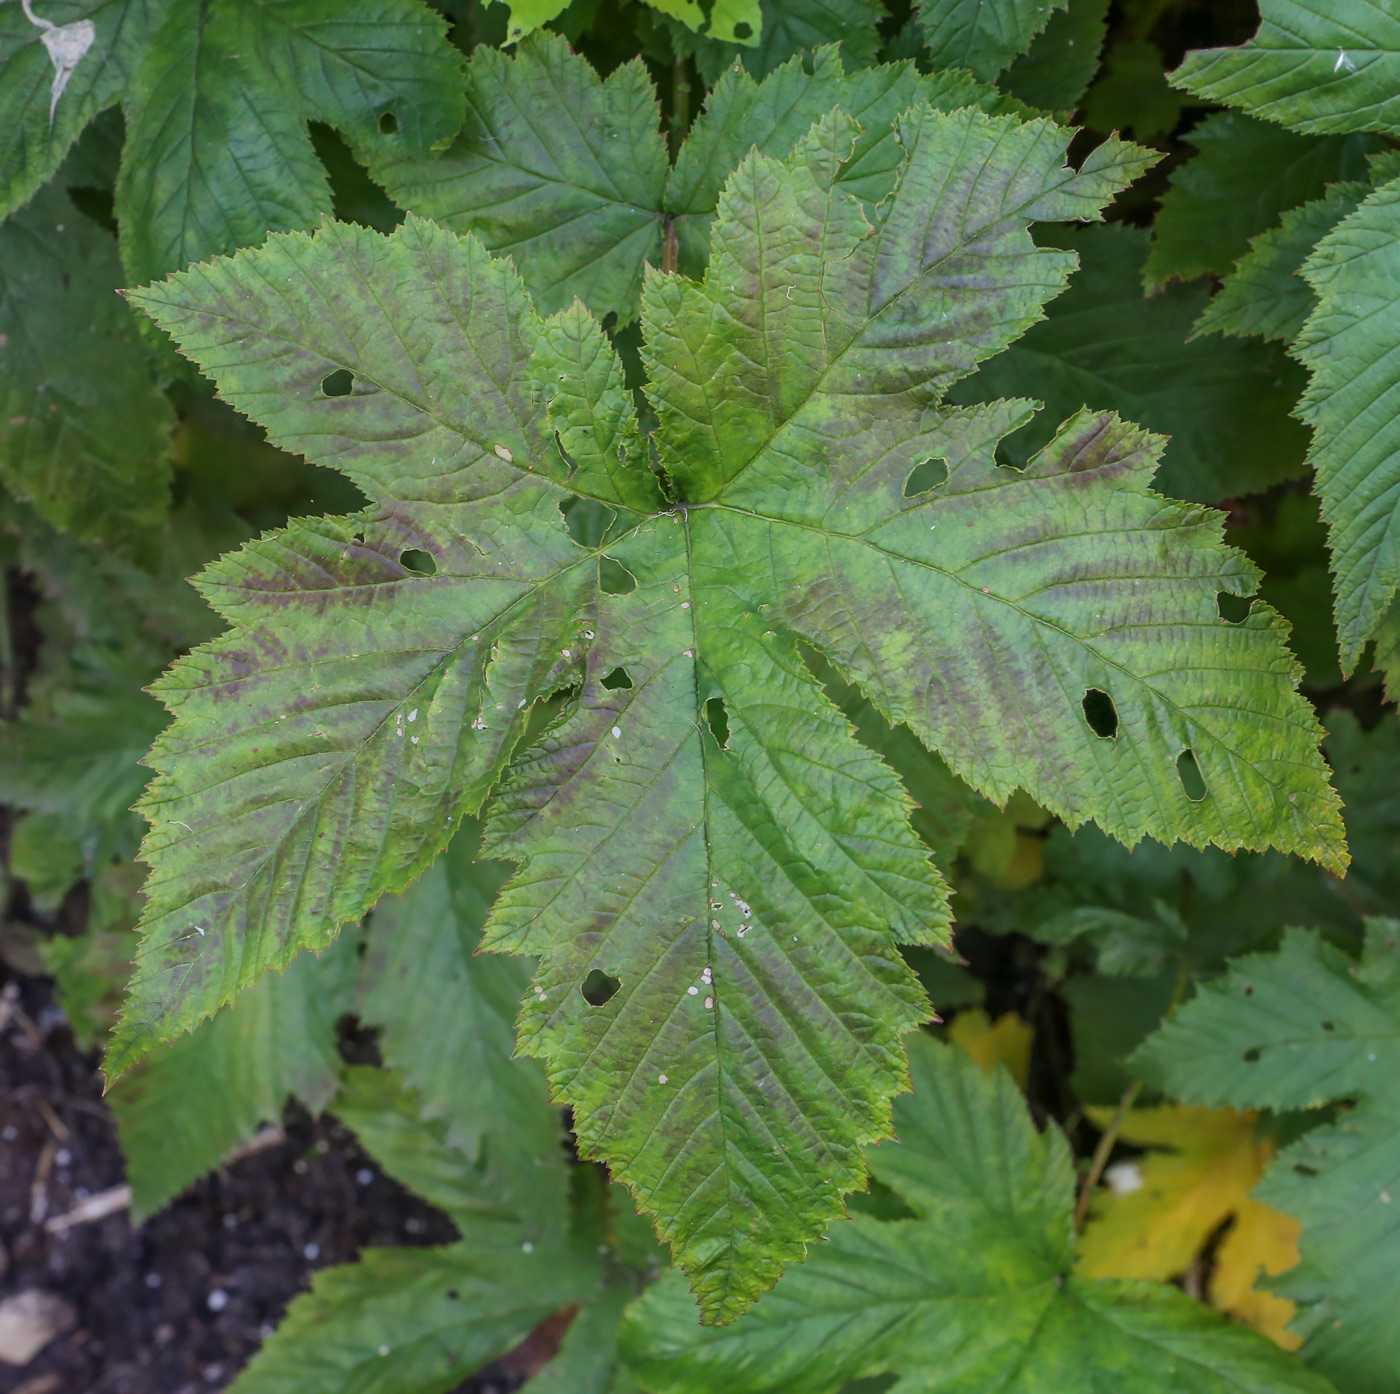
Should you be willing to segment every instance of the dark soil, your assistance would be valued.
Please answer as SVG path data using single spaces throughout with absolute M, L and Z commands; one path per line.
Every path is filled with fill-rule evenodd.
M 0 1298 L 35 1287 L 65 1298 L 77 1312 L 75 1325 L 21 1368 L 0 1364 L 0 1394 L 206 1394 L 225 1389 L 317 1269 L 351 1260 L 363 1246 L 446 1243 L 457 1236 L 450 1222 L 381 1173 L 348 1132 L 329 1117 L 314 1121 L 302 1111 L 288 1113 L 284 1141 L 246 1156 L 212 1175 L 142 1226 L 133 1227 L 126 1212 L 52 1234 L 43 1222 L 123 1180 L 123 1165 L 110 1115 L 103 1104 L 97 1054 L 79 1050 L 45 979 L 21 977 L 0 967 L 0 1255 Z M 459 1394 L 508 1394 L 549 1354 L 523 1348 L 462 1386 Z

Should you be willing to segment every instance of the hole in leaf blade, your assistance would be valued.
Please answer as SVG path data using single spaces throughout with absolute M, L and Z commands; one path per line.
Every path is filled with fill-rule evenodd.
M 1102 739 L 1112 739 L 1116 737 L 1119 725 L 1118 715 L 1115 704 L 1109 694 L 1097 688 L 1087 688 L 1082 699 L 1082 708 L 1086 722 L 1095 735 Z
M 628 569 L 611 557 L 601 556 L 598 563 L 599 585 L 603 591 L 610 594 L 623 595 L 631 593 L 637 586 L 636 578 Z
M 354 383 L 354 377 L 350 370 L 342 368 L 329 373 L 322 381 L 321 388 L 324 397 L 341 397 L 351 395 Z
M 619 666 L 614 668 L 600 680 L 603 688 L 611 690 L 630 689 L 634 686 L 625 667 Z
M 742 42 L 748 40 L 752 35 L 752 26 L 745 21 L 737 21 L 734 26 L 734 32 L 736 39 Z
M 948 469 L 945 461 L 935 457 L 931 457 L 915 467 L 906 478 L 903 488 L 903 497 L 910 498 L 928 492 L 945 483 L 948 477 Z
M 705 719 L 716 742 L 723 749 L 728 749 L 729 727 L 726 707 L 722 698 L 716 695 L 706 701 L 704 708 Z
M 1221 619 L 1228 623 L 1238 624 L 1247 619 L 1253 607 L 1254 597 L 1241 597 L 1226 591 L 1218 591 L 1217 596 L 1217 606 Z
M 380 115 L 378 123 L 379 132 L 384 135 L 392 135 L 397 133 L 399 129 L 399 124 L 396 114 L 391 111 L 386 111 Z
M 1207 788 L 1193 751 L 1188 748 L 1179 754 L 1176 764 L 1176 769 L 1183 788 L 1188 798 L 1194 802 L 1202 801 L 1206 796 Z
M 559 508 L 570 536 L 578 545 L 591 550 L 601 545 L 604 536 L 616 517 L 615 511 L 606 505 L 593 500 L 570 496 L 560 502 Z
M 603 1006 L 617 993 L 621 986 L 620 979 L 593 968 L 586 976 L 580 988 L 582 995 L 591 1006 Z
M 1241 1059 L 1246 1063 L 1257 1063 L 1261 1057 L 1261 1049 L 1257 1047 L 1252 1047 L 1243 1052 Z
M 437 570 L 436 559 L 429 553 L 420 549 L 406 549 L 400 556 L 399 560 L 402 567 L 411 574 L 430 576 L 436 574 Z

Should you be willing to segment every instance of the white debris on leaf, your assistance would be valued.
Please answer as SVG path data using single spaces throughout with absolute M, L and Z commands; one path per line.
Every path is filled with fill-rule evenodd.
M 1111 1191 L 1116 1195 L 1130 1195 L 1143 1188 L 1145 1183 L 1140 1166 L 1134 1161 L 1124 1161 L 1108 1167 L 1104 1173 L 1104 1179 Z
M 1357 71 L 1357 65 L 1351 58 L 1344 49 L 1340 49 L 1335 65 L 1334 66 L 1334 73 L 1344 70 L 1348 72 L 1353 72 Z
M 77 66 L 92 47 L 96 36 L 95 26 L 91 20 L 83 19 L 64 25 L 56 25 L 34 13 L 31 0 L 22 0 L 22 8 L 29 21 L 42 30 L 41 38 L 55 70 L 51 91 L 49 119 L 51 129 L 54 122 L 57 104 Z

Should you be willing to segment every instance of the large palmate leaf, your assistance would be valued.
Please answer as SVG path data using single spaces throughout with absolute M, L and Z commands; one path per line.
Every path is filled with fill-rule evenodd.
M 0 224 L 0 477 L 9 491 L 30 501 L 45 520 L 57 528 L 119 544 L 149 539 L 164 520 L 168 505 L 174 413 L 161 392 L 135 318 L 114 293 L 122 278 L 114 240 L 76 209 L 62 187 L 49 188 L 24 211 Z
M 1193 339 L 1193 326 L 1208 298 L 1206 286 L 1173 286 L 1147 299 L 1141 292 L 1141 274 L 1148 247 L 1147 231 L 1116 224 L 1074 230 L 1057 228 L 1047 242 L 1077 251 L 1081 263 L 1068 291 L 1050 307 L 1047 318 L 953 392 L 955 400 L 973 403 L 1020 391 L 1042 399 L 1045 414 L 1007 445 L 1018 466 L 1048 441 L 1053 425 L 1082 405 L 1111 410 L 1171 437 L 1156 481 L 1162 492 L 1207 502 L 1257 491 L 1303 471 L 1307 434 L 1288 414 L 1305 386 L 1304 374 L 1276 347 Z
M 1297 339 L 1295 353 L 1313 372 L 1299 413 L 1314 431 L 1311 459 L 1328 532 L 1335 582 L 1335 618 L 1344 672 L 1350 672 L 1400 590 L 1400 364 L 1400 335 L 1395 326 L 1400 297 L 1400 186 L 1399 177 L 1377 189 L 1321 241 L 1303 266 L 1302 274 L 1317 296 L 1317 305 Z
M 390 237 L 337 224 L 194 269 L 134 297 L 275 441 L 348 473 L 371 502 L 358 518 L 301 520 L 210 567 L 199 585 L 233 627 L 179 663 L 157 688 L 179 719 L 152 751 L 147 928 L 113 1070 L 210 1012 L 236 989 L 410 881 L 504 776 L 487 825 L 486 852 L 523 864 L 494 907 L 483 943 L 540 958 L 519 1026 L 520 1049 L 545 1060 L 557 1100 L 571 1105 L 581 1154 L 606 1159 L 657 1221 L 715 1319 L 739 1312 L 838 1212 L 905 1076 L 899 1036 L 929 1010 L 894 945 L 939 941 L 947 916 L 944 884 L 908 825 L 908 799 L 891 770 L 856 740 L 801 656 L 809 644 L 978 790 L 1002 802 L 1019 786 L 1073 823 L 1093 816 L 1117 836 L 1288 849 L 1341 866 L 1340 821 L 1277 619 L 1259 604 L 1240 625 L 1221 624 L 1216 595 L 1252 591 L 1253 569 L 1221 545 L 1217 518 L 1149 491 L 1159 443 L 1108 415 L 1078 414 L 1021 474 L 995 465 L 996 441 L 1031 415 L 1023 402 L 947 409 L 943 389 L 1026 328 L 1072 271 L 1073 254 L 1033 244 L 1028 220 L 1088 220 L 1148 157 L 1112 140 L 1071 171 L 1058 125 L 918 106 L 896 125 L 906 160 L 877 228 L 835 178 L 857 145 L 852 119 L 831 114 L 782 161 L 750 154 L 725 185 L 704 282 L 650 274 L 641 323 L 656 433 L 641 439 L 619 359 L 581 304 L 542 322 L 509 262 L 416 217 Z M 560 692 L 563 709 L 544 739 L 517 756 L 535 704 Z M 574 541 L 564 508 L 611 518 L 596 547 Z M 1082 704 L 1091 689 L 1116 711 L 1116 737 L 1097 735 Z M 930 457 L 946 462 L 947 479 L 906 497 L 906 482 Z
M 1351 131 L 1400 132 L 1400 17 L 1390 0 L 1260 0 L 1261 26 L 1253 39 L 1238 48 L 1201 50 L 1189 53 L 1171 80 L 1199 97 L 1236 106 L 1299 131 L 1319 134 Z
M 808 65 L 795 57 L 761 82 L 736 65 L 721 75 L 675 164 L 670 168 L 653 85 L 641 59 L 622 65 L 604 81 L 556 35 L 542 34 L 521 45 L 515 58 L 486 47 L 477 48 L 468 70 L 468 117 L 460 137 L 443 157 L 431 160 L 385 159 L 375 162 L 374 173 L 400 205 L 460 232 L 474 232 L 491 251 L 510 252 L 541 312 L 555 312 L 579 296 L 595 314 L 628 321 L 637 315 L 645 265 L 671 265 L 690 275 L 701 275 L 708 255 L 709 230 L 724 181 L 749 150 L 784 158 L 815 121 L 838 104 L 863 127 L 854 156 L 842 168 L 840 179 L 872 206 L 889 193 L 901 156 L 893 131 L 894 117 L 921 100 L 948 111 L 962 106 L 998 107 L 1005 99 L 964 72 L 919 75 L 910 61 L 847 74 L 836 46 L 819 48 Z
M 1311 931 L 1289 930 L 1278 953 L 1237 958 L 1224 980 L 1207 985 L 1140 1050 L 1139 1061 L 1169 1090 L 1191 1101 L 1282 1109 L 1303 1108 L 1343 1098 L 1357 1102 L 1333 1122 L 1312 1130 L 1278 1156 L 1257 1193 L 1259 1199 L 1302 1222 L 1301 1264 L 1270 1284 L 1301 1308 L 1293 1327 L 1306 1337 L 1300 1353 L 1349 1391 L 1370 1394 L 1391 1390 L 1400 1360 L 1400 1335 L 1392 1318 L 1400 1293 L 1396 1258 L 1400 1250 L 1400 1222 L 1391 1196 L 1400 1194 L 1400 999 L 1400 921 L 1372 920 L 1359 964 Z
M 1207 117 L 1191 130 L 1188 139 L 1200 152 L 1174 171 L 1154 228 L 1154 238 L 1143 277 L 1148 290 L 1158 289 L 1173 278 L 1190 279 L 1209 272 L 1223 276 L 1248 249 L 1249 239 L 1271 228 L 1285 211 L 1324 194 L 1329 183 L 1366 177 L 1365 155 L 1376 146 L 1373 138 L 1362 135 L 1313 138 L 1300 136 L 1237 113 L 1224 111 Z
M 834 1394 L 852 1379 L 898 1372 L 897 1394 L 1094 1394 L 1107 1388 L 1131 1394 L 1325 1394 L 1331 1386 L 1264 1339 L 1161 1284 L 1086 1281 L 1073 1275 L 1073 1171 L 1069 1151 L 1057 1128 L 1038 1135 L 1018 1091 L 1002 1069 L 989 1076 L 953 1049 L 920 1037 L 910 1043 L 915 1093 L 894 1105 L 900 1142 L 872 1150 L 871 1169 L 909 1205 L 916 1218 L 879 1223 L 862 1217 L 836 1223 L 822 1246 L 750 1314 L 722 1332 L 699 1327 L 683 1283 L 663 1279 L 635 1305 L 624 1324 L 624 1351 L 646 1388 L 671 1394 Z

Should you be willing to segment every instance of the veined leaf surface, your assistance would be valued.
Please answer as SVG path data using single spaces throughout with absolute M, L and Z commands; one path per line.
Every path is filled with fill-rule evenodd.
M 848 51 L 825 44 L 807 62 L 794 57 L 760 82 L 736 64 L 722 73 L 672 168 L 659 126 L 658 97 L 641 59 L 621 65 L 604 80 L 557 35 L 540 34 L 520 45 L 515 57 L 481 46 L 468 69 L 468 116 L 460 136 L 441 159 L 382 158 L 373 172 L 400 205 L 460 232 L 473 232 L 492 250 L 512 255 L 540 311 L 552 313 L 579 297 L 595 314 L 629 322 L 638 312 L 644 268 L 672 262 L 687 275 L 703 274 L 717 199 L 726 179 L 750 149 L 783 159 L 817 119 L 838 105 L 862 126 L 855 150 L 839 172 L 840 181 L 872 206 L 889 193 L 902 155 L 893 134 L 894 118 L 921 100 L 946 111 L 966 106 L 1000 108 L 1007 99 L 963 70 L 921 75 L 910 61 L 847 73 Z
M 910 1042 L 915 1094 L 895 1103 L 900 1142 L 871 1150 L 871 1170 L 907 1203 L 915 1218 L 880 1222 L 859 1216 L 833 1225 L 829 1239 L 749 1314 L 722 1332 L 697 1326 L 692 1302 L 674 1276 L 661 1280 L 630 1309 L 623 1328 L 623 1352 L 648 1389 L 670 1394 L 837 1394 L 851 1380 L 898 1373 L 897 1394 L 1097 1394 L 1106 1389 L 1138 1394 L 1330 1394 L 1331 1385 L 1258 1334 L 1226 1320 L 1166 1284 L 1085 1280 L 1073 1274 L 1073 1166 L 1063 1137 L 1055 1126 L 1037 1134 L 1018 1090 L 1000 1067 L 988 1075 L 953 1049 L 920 1036 Z
M 487 922 L 484 945 L 539 957 L 518 1030 L 521 1050 L 544 1058 L 557 1100 L 572 1105 L 582 1155 L 606 1159 L 669 1240 L 713 1321 L 739 1313 L 838 1213 L 907 1076 L 899 1037 L 929 1011 L 895 944 L 939 942 L 947 924 L 946 888 L 908 824 L 909 802 L 893 772 L 857 740 L 802 658 L 813 647 L 979 790 L 1002 801 L 1019 786 L 1073 823 L 1093 816 L 1117 836 L 1287 849 L 1341 865 L 1340 821 L 1277 619 L 1261 605 L 1237 626 L 1220 622 L 1217 592 L 1250 593 L 1254 571 L 1221 543 L 1217 518 L 1149 491 L 1159 443 L 1110 416 L 1080 413 L 1021 474 L 994 464 L 995 443 L 1031 413 L 1023 402 L 950 410 L 942 391 L 1025 329 L 1066 282 L 1074 254 L 1033 244 L 1028 221 L 1089 219 L 1147 157 L 1108 141 L 1077 172 L 1062 165 L 1069 134 L 1056 125 L 917 107 L 896 126 L 905 161 L 878 228 L 836 179 L 859 134 L 840 112 L 816 124 L 784 162 L 752 153 L 724 187 L 704 282 L 652 272 L 644 289 L 644 353 L 658 428 L 644 440 L 612 346 L 581 304 L 541 321 L 513 268 L 472 240 L 413 218 L 391 237 L 336 224 L 185 272 L 134 297 L 277 443 L 345 471 L 371 500 L 358 518 L 302 520 L 220 561 L 199 582 L 233 627 L 174 667 L 158 689 L 178 718 L 152 754 L 149 913 L 128 1012 L 109 1061 L 114 1071 L 414 877 L 500 781 L 487 821 L 486 852 L 522 863 Z M 575 542 L 560 507 L 580 498 L 612 518 L 596 547 Z M 518 754 L 534 704 L 564 692 L 561 714 L 542 740 Z M 1117 735 L 1095 734 L 1082 705 L 1090 688 L 1115 704 Z M 908 498 L 906 482 L 930 458 L 946 462 L 947 479 Z M 1195 799 L 1179 772 L 1189 750 L 1206 789 Z
M 1261 24 L 1255 38 L 1236 48 L 1192 51 L 1172 76 L 1174 83 L 1198 96 L 1242 108 L 1260 117 L 1312 134 L 1359 131 L 1400 134 L 1400 15 L 1388 0 L 1260 0 Z
M 1299 413 L 1314 429 L 1311 457 L 1328 532 L 1335 586 L 1335 615 L 1343 672 L 1352 671 L 1367 640 L 1376 634 L 1400 587 L 1400 335 L 1394 328 L 1400 299 L 1396 276 L 1400 263 L 1400 181 L 1399 177 L 1375 190 L 1316 247 L 1301 273 L 1318 297 L 1316 307 L 1299 334 L 1295 353 L 1313 373 Z
M 1140 1049 L 1136 1060 L 1170 1091 L 1190 1101 L 1296 1110 L 1342 1099 L 1356 1102 L 1332 1121 L 1307 1132 L 1278 1156 L 1258 1189 L 1257 1198 L 1301 1222 L 1301 1263 L 1269 1284 L 1301 1309 L 1292 1327 L 1305 1338 L 1299 1353 L 1350 1392 L 1381 1394 L 1393 1386 L 1400 1341 L 1392 1316 L 1400 1291 L 1394 1256 L 1400 1248 L 1400 1220 L 1391 1197 L 1400 1191 L 1400 1094 L 1395 1082 L 1400 1053 L 1400 921 L 1374 918 L 1367 923 L 1363 954 L 1356 962 L 1316 932 L 1290 929 L 1277 953 L 1237 957 L 1224 978 L 1206 985 Z

